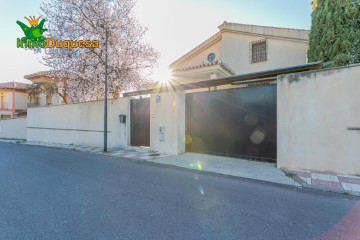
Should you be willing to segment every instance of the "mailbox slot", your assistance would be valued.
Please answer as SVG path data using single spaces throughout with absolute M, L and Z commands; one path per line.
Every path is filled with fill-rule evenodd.
M 125 125 L 126 121 L 126 115 L 119 115 L 119 119 L 120 123 L 124 123 Z
M 158 132 L 159 136 L 159 141 L 164 141 L 164 126 L 159 126 Z

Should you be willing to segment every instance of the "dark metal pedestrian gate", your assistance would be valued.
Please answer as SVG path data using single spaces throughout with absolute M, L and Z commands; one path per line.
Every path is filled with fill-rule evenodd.
M 142 98 L 140 99 L 130 99 L 130 115 L 131 125 L 130 123 L 131 129 L 131 146 L 150 146 L 150 98 Z
M 277 122 L 276 99 L 276 85 L 260 86 L 222 90 L 209 92 L 189 93 L 186 96 L 186 151 L 220 155 L 235 156 L 274 162 L 276 161 L 277 139 Z

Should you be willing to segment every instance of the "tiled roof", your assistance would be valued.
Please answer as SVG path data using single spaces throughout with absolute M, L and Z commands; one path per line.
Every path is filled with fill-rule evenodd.
M 281 29 L 286 30 L 290 30 L 301 31 L 310 32 L 310 30 L 309 29 L 293 28 L 282 27 L 272 26 L 259 25 L 253 24 L 246 24 L 230 22 L 224 21 L 219 27 L 220 29 L 226 25 L 235 25 L 251 27 L 255 27 L 268 28 Z
M 29 80 L 33 80 L 37 78 L 43 77 L 47 77 L 51 78 L 55 77 L 55 78 L 59 75 L 61 75 L 61 72 L 60 71 L 50 70 L 48 71 L 41 71 L 36 73 L 25 75 L 24 78 Z
M 198 65 L 187 67 L 186 68 L 174 69 L 173 72 L 177 72 L 190 70 L 202 68 L 207 67 L 218 65 L 223 67 L 231 73 L 234 74 L 234 71 L 233 71 L 224 63 L 220 60 L 216 60 L 216 61 L 205 63 Z
M 0 89 L 15 89 L 24 90 L 31 84 L 16 82 L 6 82 L 4 83 L 0 83 Z
M 254 25 L 235 23 L 227 22 L 225 21 L 224 23 L 219 26 L 220 31 L 233 31 L 241 33 L 247 33 L 272 37 L 277 37 L 297 40 L 309 42 L 309 35 L 310 31 L 309 30 L 288 28 L 276 27 L 266 26 Z

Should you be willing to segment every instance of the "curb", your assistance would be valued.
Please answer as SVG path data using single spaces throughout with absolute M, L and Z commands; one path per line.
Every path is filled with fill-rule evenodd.
M 280 168 L 287 176 L 291 178 L 298 183 L 304 187 L 306 187 L 311 188 L 311 184 L 310 186 L 307 182 L 304 181 L 294 173 L 290 170 L 287 168 L 283 167 L 281 168 Z
M 353 196 L 360 197 L 360 194 L 354 193 L 355 192 L 344 191 L 333 189 L 317 186 L 310 185 L 299 177 L 298 178 L 297 174 L 287 168 L 283 167 L 284 168 L 279 168 L 287 175 L 291 175 L 290 177 L 300 184 L 302 187 L 307 188 L 324 191 L 327 192 L 332 192 L 340 194 L 349 195 Z

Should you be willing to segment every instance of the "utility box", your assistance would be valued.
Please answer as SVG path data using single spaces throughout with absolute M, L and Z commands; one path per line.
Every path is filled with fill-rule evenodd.
M 159 141 L 164 141 L 164 127 L 163 126 L 159 126 L 158 132 L 159 136 Z
M 125 125 L 126 121 L 126 115 L 119 115 L 119 119 L 120 123 L 124 123 Z

